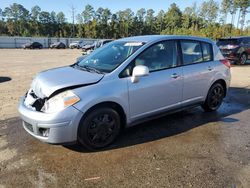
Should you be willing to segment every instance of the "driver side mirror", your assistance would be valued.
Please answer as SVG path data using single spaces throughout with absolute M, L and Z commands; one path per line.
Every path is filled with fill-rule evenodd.
M 139 82 L 139 77 L 148 76 L 149 74 L 149 70 L 147 66 L 142 65 L 138 65 L 134 67 L 133 70 L 131 80 L 132 83 L 136 83 Z

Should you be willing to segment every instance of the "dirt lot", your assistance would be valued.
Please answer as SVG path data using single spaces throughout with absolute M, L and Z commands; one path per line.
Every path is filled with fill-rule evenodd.
M 121 187 L 246 187 L 250 187 L 250 81 L 250 65 L 234 67 L 232 69 L 232 83 L 228 95 L 219 111 L 214 113 L 204 113 L 200 108 L 196 108 L 142 124 L 127 130 L 123 133 L 115 144 L 105 151 L 92 153 L 77 146 L 55 146 L 42 143 L 29 136 L 23 129 L 17 111 L 17 105 L 19 97 L 24 94 L 29 87 L 32 79 L 37 72 L 50 68 L 70 64 L 80 55 L 80 51 L 76 50 L 6 50 L 0 49 L 0 180 L 0 187 Z

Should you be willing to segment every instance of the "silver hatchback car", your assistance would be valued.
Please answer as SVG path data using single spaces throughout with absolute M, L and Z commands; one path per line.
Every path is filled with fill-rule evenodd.
M 59 144 L 77 141 L 89 149 L 99 149 L 107 146 L 115 140 L 123 127 L 128 127 L 164 114 L 199 105 L 206 111 L 214 111 L 219 108 L 227 92 L 231 80 L 230 63 L 222 56 L 220 51 L 214 42 L 204 38 L 184 36 L 160 36 L 142 36 L 125 38 L 114 41 L 95 51 L 79 62 L 72 65 L 40 72 L 33 81 L 30 89 L 20 101 L 19 107 L 24 129 L 30 134 L 40 140 L 48 143 Z

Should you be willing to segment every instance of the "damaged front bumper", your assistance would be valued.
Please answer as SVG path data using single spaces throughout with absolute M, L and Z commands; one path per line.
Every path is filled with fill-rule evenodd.
M 18 110 L 20 114 L 23 121 L 23 126 L 26 131 L 31 135 L 36 138 L 44 142 L 55 144 L 59 144 L 73 142 L 77 141 L 77 132 L 79 123 L 83 114 L 73 106 L 70 106 L 63 110 L 59 112 L 50 114 L 41 112 L 31 108 L 28 108 L 25 104 L 25 97 L 22 97 L 19 103 Z

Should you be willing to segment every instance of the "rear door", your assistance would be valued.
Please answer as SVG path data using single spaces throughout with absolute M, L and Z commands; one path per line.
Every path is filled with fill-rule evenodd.
M 213 77 L 214 72 L 213 59 L 213 54 L 212 45 L 208 43 L 191 40 L 180 40 L 182 54 L 183 64 L 183 74 L 184 78 L 183 83 L 183 105 L 189 105 L 198 102 L 202 101 L 206 98 L 207 92 Z
M 165 41 L 153 45 L 140 54 L 132 63 L 132 67 L 139 65 L 144 65 L 148 67 L 150 71 L 149 76 L 141 77 L 138 83 L 132 83 L 130 76 L 128 79 L 129 101 L 131 122 L 132 121 L 158 113 L 165 110 L 175 108 L 181 105 L 183 80 L 182 73 L 182 67 L 179 66 L 177 51 L 177 41 Z

